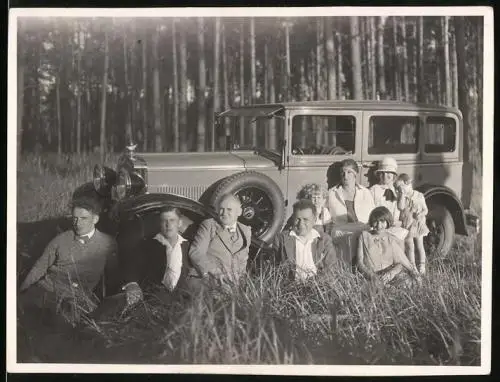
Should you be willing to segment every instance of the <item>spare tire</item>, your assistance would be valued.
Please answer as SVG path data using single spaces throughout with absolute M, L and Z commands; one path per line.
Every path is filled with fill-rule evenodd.
M 260 173 L 252 171 L 248 171 L 235 174 L 223 179 L 215 188 L 209 199 L 209 205 L 215 208 L 223 195 L 229 193 L 237 195 L 241 199 L 243 212 L 239 220 L 242 223 L 251 227 L 254 236 L 266 242 L 270 242 L 275 235 L 281 231 L 285 218 L 285 204 L 283 195 L 277 184 L 269 177 Z

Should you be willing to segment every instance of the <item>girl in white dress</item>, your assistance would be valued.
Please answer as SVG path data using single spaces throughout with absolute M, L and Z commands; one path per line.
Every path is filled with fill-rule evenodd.
M 356 261 L 357 267 L 362 274 L 370 280 L 379 279 L 385 284 L 395 285 L 410 285 L 414 280 L 419 282 L 419 275 L 416 269 L 409 261 L 404 252 L 404 242 L 398 237 L 392 234 L 390 229 L 393 225 L 393 218 L 389 211 L 386 207 L 379 206 L 372 211 L 369 218 L 369 222 L 370 230 L 362 232 L 359 238 Z
M 424 195 L 418 191 L 414 190 L 412 186 L 412 181 L 408 174 L 400 174 L 397 179 L 395 185 L 398 195 L 398 208 L 400 212 L 400 219 L 403 227 L 409 231 L 405 242 L 407 247 L 406 251 L 409 259 L 413 265 L 417 265 L 418 271 L 423 275 L 426 271 L 426 255 L 423 243 L 423 237 L 430 233 L 426 223 L 426 217 L 428 213 Z M 417 248 L 418 258 L 416 263 L 415 254 L 415 247 Z

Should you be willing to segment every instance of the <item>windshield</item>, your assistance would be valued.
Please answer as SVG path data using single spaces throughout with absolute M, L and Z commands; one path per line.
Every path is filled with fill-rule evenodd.
M 217 137 L 215 144 L 216 150 L 226 150 L 226 137 L 229 137 L 230 146 L 231 150 L 246 150 L 261 149 L 279 153 L 280 142 L 284 139 L 284 132 L 285 120 L 284 116 L 279 115 L 263 116 L 247 115 L 245 116 L 228 116 L 219 118 L 219 126 L 216 130 Z

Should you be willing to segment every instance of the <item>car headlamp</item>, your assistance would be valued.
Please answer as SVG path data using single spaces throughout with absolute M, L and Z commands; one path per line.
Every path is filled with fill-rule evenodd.
M 99 165 L 95 165 L 93 172 L 93 185 L 96 192 L 103 196 L 107 196 L 110 195 L 112 186 L 116 183 L 116 172 L 113 170 L 107 167 Z
M 122 199 L 126 197 L 130 192 L 131 188 L 131 178 L 129 173 L 126 169 L 122 168 L 118 173 L 118 177 L 115 188 L 116 192 L 116 196 L 118 199 Z

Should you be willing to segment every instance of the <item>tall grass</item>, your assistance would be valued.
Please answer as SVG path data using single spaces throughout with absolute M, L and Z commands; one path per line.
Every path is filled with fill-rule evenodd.
M 288 281 L 278 270 L 266 269 L 258 277 L 249 277 L 233 289 L 204 295 L 190 302 L 177 298 L 167 304 L 151 296 L 129 312 L 105 321 L 90 321 L 85 332 L 91 336 L 70 346 L 72 358 L 84 362 L 264 364 L 400 364 L 433 365 L 480 365 L 481 289 L 481 247 L 472 238 L 460 238 L 446 261 L 430 261 L 428 275 L 419 289 L 393 289 L 371 284 L 356 274 L 335 270 L 329 275 L 306 284 Z M 90 179 L 92 167 L 98 158 L 85 157 L 45 158 L 40 165 L 38 158 L 27 157 L 18 166 L 18 221 L 34 221 L 66 213 L 66 205 L 75 187 Z M 56 347 L 52 352 L 59 362 L 65 362 L 64 353 Z M 44 340 L 44 350 L 50 353 L 50 341 Z
M 100 163 L 100 157 L 96 154 L 83 154 L 78 156 L 69 154 L 60 155 L 54 154 L 45 154 L 41 156 L 33 154 L 27 154 L 22 156 L 17 168 L 17 200 L 17 212 L 18 222 L 26 222 L 39 221 L 47 218 L 60 216 L 68 212 L 67 208 L 73 191 L 79 186 L 92 180 L 93 165 Z M 117 161 L 117 155 L 106 156 L 105 163 L 113 168 Z

